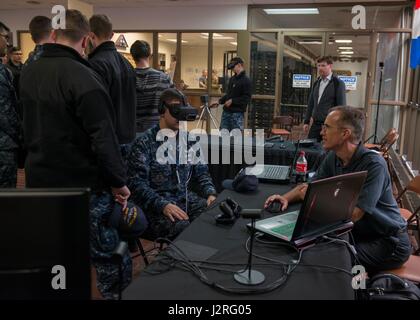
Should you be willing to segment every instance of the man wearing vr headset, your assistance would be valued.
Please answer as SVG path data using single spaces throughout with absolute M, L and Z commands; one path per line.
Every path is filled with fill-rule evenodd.
M 185 98 L 181 92 L 174 88 L 169 88 L 162 93 L 158 110 L 160 115 L 159 124 L 141 133 L 134 143 L 128 161 L 128 176 L 131 193 L 131 200 L 143 209 L 149 222 L 149 227 L 142 237 L 153 239 L 160 237 L 174 238 L 181 232 L 209 205 L 215 200 L 216 190 L 209 174 L 207 165 L 201 164 L 179 164 L 179 133 L 179 121 L 192 120 L 196 119 L 197 111 L 186 103 Z M 176 164 L 161 164 L 158 160 L 158 150 L 165 141 L 157 141 L 157 135 L 161 129 L 171 129 L 176 135 Z M 189 183 L 194 181 L 201 196 L 189 190 Z
M 251 99 L 251 81 L 245 73 L 243 59 L 239 57 L 233 57 L 227 67 L 228 69 L 233 71 L 235 75 L 229 80 L 227 92 L 218 102 L 223 105 L 223 110 L 220 129 L 226 129 L 230 131 L 236 128 L 243 130 L 244 128 L 244 113 L 246 112 L 247 106 Z M 214 108 L 217 104 L 212 105 Z
M 17 153 L 21 140 L 21 121 L 17 111 L 17 102 L 15 90 L 13 86 L 13 80 L 11 72 L 6 67 L 6 66 L 0 63 L 0 188 L 13 188 L 16 186 L 17 170 Z M 9 28 L 0 21 L 0 53 L 5 54 L 9 38 Z

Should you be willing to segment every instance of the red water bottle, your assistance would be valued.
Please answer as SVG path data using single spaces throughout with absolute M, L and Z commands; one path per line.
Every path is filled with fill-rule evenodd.
M 296 176 L 296 183 L 302 182 L 306 182 L 307 168 L 307 161 L 305 157 L 305 153 L 304 151 L 300 151 L 299 156 L 296 162 L 296 168 L 295 166 Z

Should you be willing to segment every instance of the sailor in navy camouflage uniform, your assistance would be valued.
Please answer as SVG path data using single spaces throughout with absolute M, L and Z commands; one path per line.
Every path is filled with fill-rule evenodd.
M 17 101 L 16 94 L 14 89 L 12 76 L 9 70 L 2 64 L 0 64 L 0 188 L 12 188 L 16 187 L 17 173 L 17 151 L 21 142 L 21 121 L 17 112 Z M 9 29 L 5 25 L 0 22 L 0 50 L 4 53 L 7 45 L 7 37 Z
M 43 45 L 46 43 L 53 43 L 52 37 L 52 31 L 51 18 L 44 16 L 36 16 L 30 21 L 29 28 L 32 40 L 34 41 L 36 45 L 33 51 L 29 55 L 28 59 L 24 62 L 24 67 L 28 66 L 31 63 L 38 60 L 41 56 L 43 52 Z
M 131 191 L 131 199 L 144 210 L 149 222 L 149 228 L 142 237 L 154 239 L 158 237 L 174 238 L 181 232 L 214 201 L 217 194 L 206 164 L 160 164 L 157 159 L 157 150 L 164 142 L 156 141 L 156 137 L 160 129 L 170 129 L 176 132 L 179 128 L 179 122 L 170 114 L 169 109 L 174 105 L 182 102 L 182 94 L 174 88 L 164 90 L 161 96 L 160 120 L 159 124 L 149 129 L 140 135 L 134 143 L 128 161 L 128 185 Z M 189 190 L 192 181 L 198 186 L 200 195 Z

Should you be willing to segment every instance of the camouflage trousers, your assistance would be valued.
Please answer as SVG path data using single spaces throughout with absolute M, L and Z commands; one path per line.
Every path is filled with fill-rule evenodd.
M 17 157 L 15 151 L 0 151 L 0 188 L 15 188 L 17 180 Z
M 188 227 L 191 223 L 195 219 L 207 208 L 207 204 L 206 199 L 201 198 L 194 194 L 190 194 L 192 199 L 189 199 L 187 213 L 189 217 L 189 220 L 175 220 L 175 222 L 170 221 L 162 212 L 145 212 L 147 218 L 149 223 L 149 227 L 142 236 L 142 238 L 150 239 L 163 238 L 167 238 L 171 240 L 175 239 L 180 233 Z M 181 199 L 178 201 L 170 201 L 177 204 L 181 209 L 185 211 L 185 199 Z
M 118 293 L 120 286 L 122 286 L 122 289 L 126 288 L 131 281 L 132 277 L 132 263 L 131 258 L 128 252 L 124 255 L 122 263 L 122 280 L 120 284 L 119 265 L 111 262 L 107 262 L 112 256 L 114 250 L 120 241 L 119 235 L 117 230 L 108 226 L 108 220 L 114 206 L 113 196 L 108 192 L 101 192 L 99 193 L 92 193 L 90 200 L 90 236 L 91 258 L 97 274 L 97 286 L 102 295 L 106 299 L 114 299 Z

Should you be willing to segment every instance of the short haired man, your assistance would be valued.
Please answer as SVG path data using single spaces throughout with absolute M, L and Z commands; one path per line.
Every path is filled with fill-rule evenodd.
M 47 43 L 53 43 L 52 35 L 52 31 L 51 18 L 44 16 L 36 16 L 29 22 L 29 29 L 32 39 L 36 45 L 34 51 L 30 52 L 28 59 L 25 61 L 24 68 L 32 62 L 38 60 L 41 55 L 43 51 L 43 45 Z
M 90 198 L 90 231 L 92 264 L 96 267 L 98 287 L 105 299 L 112 299 L 118 291 L 119 285 L 126 287 L 131 279 L 131 259 L 127 253 L 123 258 L 122 265 L 123 275 L 122 284 L 119 280 L 118 266 L 104 261 L 111 258 L 114 250 L 120 241 L 117 230 L 108 226 L 108 219 L 115 205 L 115 200 L 125 206 L 130 193 L 126 185 L 126 173 L 114 127 L 115 122 L 114 109 L 108 93 L 105 89 L 99 76 L 81 56 L 88 43 L 89 24 L 85 16 L 78 11 L 68 9 L 66 13 L 66 29 L 55 29 L 52 36 L 55 43 L 44 44 L 42 56 L 22 70 L 22 93 L 21 97 L 24 113 L 24 132 L 25 144 L 28 153 L 25 165 L 27 187 L 88 187 L 92 190 Z
M 130 52 L 136 64 L 135 73 L 136 71 L 136 90 L 137 94 L 136 111 L 136 126 L 137 132 L 143 132 L 159 123 L 159 115 L 158 110 L 159 99 L 163 91 L 168 88 L 173 86 L 169 75 L 150 67 L 149 62 L 151 54 L 151 49 L 149 44 L 145 41 L 141 40 L 137 40 L 131 45 Z
M 125 158 L 128 152 L 129 146 L 135 139 L 135 131 L 136 83 L 136 79 L 134 70 L 130 63 L 118 52 L 113 41 L 111 41 L 113 34 L 111 22 L 106 15 L 101 15 L 97 14 L 92 16 L 89 21 L 91 31 L 90 36 L 94 49 L 89 55 L 89 61 L 93 68 L 102 78 L 111 98 L 116 118 L 116 125 L 115 129 L 118 140 L 122 148 L 123 158 Z
M 335 106 L 346 105 L 345 83 L 332 73 L 332 69 L 333 61 L 331 57 L 324 56 L 317 59 L 317 65 L 319 77 L 315 82 L 310 92 L 307 110 L 304 121 L 304 131 L 308 133 L 308 138 L 316 139 L 321 142 L 321 134 L 320 134 L 322 125 L 330 109 Z
M 20 48 L 16 47 L 10 47 L 8 51 L 8 61 L 6 66 L 8 67 L 11 72 L 13 76 L 13 83 L 17 96 L 18 100 L 19 98 L 19 86 L 20 76 L 22 69 L 23 66 L 22 61 L 22 52 Z
M 129 187 L 132 191 L 132 198 L 136 204 L 142 207 L 149 221 L 149 228 L 144 235 L 149 238 L 165 237 L 173 239 L 189 225 L 215 198 L 216 192 L 206 164 L 179 164 L 178 156 L 175 164 L 159 164 L 158 150 L 164 142 L 157 140 L 158 132 L 162 129 L 170 129 L 175 133 L 178 141 L 179 122 L 172 114 L 175 108 L 181 104 L 185 99 L 181 92 L 173 88 L 164 91 L 160 99 L 160 119 L 159 124 L 140 134 L 133 145 L 128 162 Z M 203 198 L 189 190 L 188 183 L 195 180 Z M 179 146 L 177 141 L 177 151 Z
M 234 76 L 230 78 L 226 94 L 219 100 L 219 104 L 223 104 L 223 110 L 220 129 L 226 129 L 230 131 L 236 128 L 242 130 L 244 129 L 244 113 L 246 112 L 247 106 L 251 100 L 251 81 L 245 73 L 244 64 L 244 60 L 239 57 L 233 57 L 228 65 L 228 69 L 234 71 Z
M 17 152 L 22 142 L 21 129 L 21 120 L 17 111 L 17 100 L 11 72 L 4 64 L 0 64 L 0 188 L 12 188 L 16 187 L 17 173 Z M 10 29 L 0 21 L 0 52 L 6 53 Z
M 376 152 L 367 149 L 363 146 L 362 141 L 365 118 L 364 113 L 356 108 L 342 106 L 331 109 L 323 124 L 321 133 L 324 147 L 329 152 L 317 171 L 316 179 L 321 179 L 348 173 L 364 171 L 368 173 L 357 203 L 352 215 L 354 226 L 352 233 L 354 237 L 358 261 L 370 272 L 374 272 L 396 268 L 402 265 L 410 256 L 411 247 L 406 228 L 406 223 L 401 216 L 392 192 L 391 178 L 388 172 L 387 165 L 383 157 Z M 282 209 L 286 209 L 289 203 L 299 200 L 303 200 L 308 186 L 303 183 L 284 195 L 274 195 L 269 197 L 264 205 L 268 206 L 272 201 L 281 201 Z

